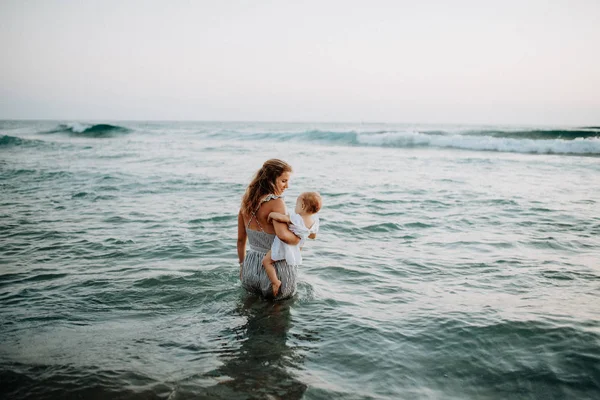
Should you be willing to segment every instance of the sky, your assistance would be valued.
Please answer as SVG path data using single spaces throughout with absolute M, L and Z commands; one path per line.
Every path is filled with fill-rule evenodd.
M 279 0 L 152 1 L 0 0 L 0 119 L 51 119 L 84 121 L 159 120 L 452 123 L 479 124 L 600 125 L 600 0 L 502 0 L 438 0 L 293 1 Z

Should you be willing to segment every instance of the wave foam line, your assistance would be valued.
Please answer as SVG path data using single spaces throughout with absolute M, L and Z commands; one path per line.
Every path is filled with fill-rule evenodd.
M 409 147 L 426 147 L 449 148 L 471 150 L 526 153 L 549 154 L 565 154 L 600 155 L 600 138 L 578 138 L 570 140 L 560 139 L 545 140 L 535 139 L 519 139 L 502 137 L 453 135 L 436 136 L 424 134 L 417 132 L 389 132 L 380 134 L 357 134 L 356 139 L 359 145 L 402 148 Z

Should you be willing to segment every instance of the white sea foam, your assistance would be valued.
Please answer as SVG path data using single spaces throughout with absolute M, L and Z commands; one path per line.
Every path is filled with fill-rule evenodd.
M 389 147 L 432 147 L 507 152 L 551 154 L 600 154 L 600 138 L 578 138 L 573 140 L 555 139 L 549 140 L 506 138 L 486 136 L 446 135 L 430 135 L 412 131 L 390 132 L 378 134 L 357 134 L 357 142 L 363 145 Z
M 82 133 L 91 127 L 91 125 L 84 124 L 79 122 L 71 122 L 73 123 L 69 123 L 65 124 L 65 126 L 75 133 Z

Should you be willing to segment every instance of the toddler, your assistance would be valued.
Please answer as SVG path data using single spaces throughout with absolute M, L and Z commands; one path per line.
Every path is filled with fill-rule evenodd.
M 303 192 L 297 199 L 295 210 L 288 215 L 272 212 L 269 215 L 267 219 L 289 224 L 289 229 L 301 239 L 297 245 L 289 245 L 283 242 L 277 237 L 274 240 L 271 250 L 267 253 L 263 259 L 262 264 L 272 285 L 273 295 L 277 296 L 281 283 L 277 276 L 273 262 L 285 259 L 289 265 L 299 265 L 303 262 L 300 251 L 306 240 L 306 238 L 315 239 L 319 228 L 319 219 L 316 214 L 321 209 L 322 203 L 321 196 L 316 192 Z

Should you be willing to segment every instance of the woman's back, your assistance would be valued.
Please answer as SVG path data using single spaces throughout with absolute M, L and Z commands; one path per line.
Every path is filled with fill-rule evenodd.
M 248 215 L 243 214 L 244 223 L 246 227 L 246 232 L 251 230 L 264 232 L 273 235 L 276 233 L 272 223 L 268 222 L 268 216 L 271 212 L 276 211 L 283 209 L 283 213 L 285 213 L 285 204 L 283 201 L 282 196 L 277 196 L 269 193 L 262 201 L 258 209 L 254 214 Z

